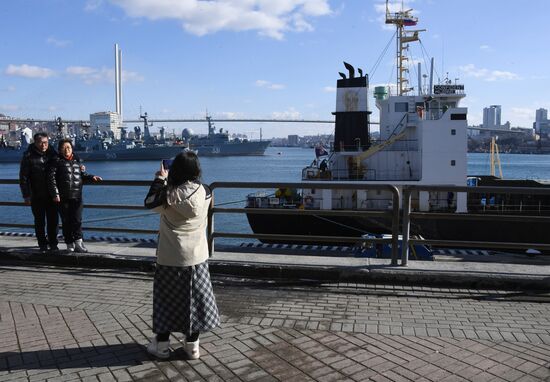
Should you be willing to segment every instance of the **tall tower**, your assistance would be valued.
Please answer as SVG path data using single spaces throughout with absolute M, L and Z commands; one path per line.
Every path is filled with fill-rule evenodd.
M 121 125 L 123 120 L 122 111 L 122 99 L 121 76 L 121 50 L 116 43 L 114 48 L 115 52 L 115 104 L 116 112 L 119 116 L 120 123 Z

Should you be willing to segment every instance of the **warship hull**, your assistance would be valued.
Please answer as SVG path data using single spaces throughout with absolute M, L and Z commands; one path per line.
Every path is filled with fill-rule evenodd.
M 157 146 L 153 147 L 138 147 L 126 149 L 112 149 L 88 151 L 75 151 L 83 161 L 127 161 L 150 160 L 160 160 L 174 157 L 186 148 L 183 146 Z M 190 149 L 196 151 L 200 157 L 233 156 L 253 156 L 264 155 L 270 141 L 250 141 L 252 142 L 231 143 L 216 145 L 207 145 L 195 146 L 191 145 Z M 0 163 L 9 163 L 20 162 L 25 150 L 2 150 L 0 153 Z
M 247 141 L 249 142 L 229 143 L 214 145 L 190 145 L 190 149 L 197 151 L 199 157 L 214 156 L 253 156 L 264 155 L 265 151 L 269 145 L 271 141 Z

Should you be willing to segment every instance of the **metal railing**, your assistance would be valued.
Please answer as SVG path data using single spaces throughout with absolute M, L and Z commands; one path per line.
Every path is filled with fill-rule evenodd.
M 208 229 L 208 237 L 209 247 L 212 255 L 214 248 L 214 241 L 215 237 L 238 238 L 248 238 L 262 240 L 299 242 L 303 241 L 323 243 L 336 242 L 348 243 L 364 241 L 363 237 L 329 236 L 297 235 L 279 234 L 251 234 L 231 232 L 214 232 L 214 213 L 238 213 L 272 215 L 318 216 L 334 217 L 339 216 L 370 217 L 385 217 L 392 221 L 391 240 L 379 238 L 368 239 L 369 242 L 382 243 L 391 242 L 392 246 L 391 264 L 397 266 L 398 252 L 399 222 L 399 208 L 395 208 L 385 211 L 347 210 L 299 209 L 255 208 L 232 208 L 214 207 L 214 196 L 209 214 Z M 281 182 L 215 182 L 210 185 L 214 195 L 216 189 L 229 188 L 245 189 L 286 188 L 301 189 L 305 188 L 312 189 L 364 190 L 368 189 L 389 191 L 392 195 L 392 206 L 400 206 L 400 192 L 395 186 L 387 184 L 369 185 L 354 184 L 337 182 L 311 182 L 303 183 Z
M 550 244 L 538 243 L 474 241 L 468 240 L 430 240 L 418 238 L 411 238 L 411 221 L 424 219 L 439 220 L 465 219 L 475 221 L 494 221 L 496 217 L 501 222 L 533 223 L 549 225 L 550 215 L 537 216 L 533 214 L 527 215 L 442 212 L 423 212 L 411 210 L 412 194 L 416 198 L 420 192 L 444 192 L 486 194 L 522 194 L 550 196 L 550 188 L 470 187 L 446 186 L 404 186 L 402 199 L 398 188 L 389 184 L 367 184 L 343 182 L 309 182 L 305 183 L 277 182 L 215 182 L 210 185 L 213 195 L 208 215 L 207 235 L 210 253 L 214 253 L 214 239 L 219 238 L 244 238 L 283 242 L 297 242 L 304 241 L 321 243 L 338 242 L 348 242 L 391 243 L 392 250 L 391 265 L 398 265 L 399 234 L 402 234 L 401 251 L 401 265 L 407 266 L 410 244 L 421 244 L 445 247 L 487 248 L 496 249 L 522 249 L 533 248 L 550 252 Z M 384 210 L 332 210 L 289 208 L 229 208 L 214 205 L 216 191 L 222 189 L 272 189 L 281 187 L 299 189 L 377 190 L 388 191 L 393 195 L 391 208 Z M 391 222 L 391 239 L 338 236 L 325 236 L 253 233 L 215 231 L 214 226 L 214 215 L 222 213 L 235 214 L 235 213 L 248 214 L 310 216 L 381 218 Z M 157 234 L 159 230 L 131 228 L 85 226 L 82 230 L 138 234 Z M 150 181 L 129 180 L 125 181 L 105 180 L 99 183 L 91 183 L 90 186 L 149 187 Z M 129 210 L 145 210 L 144 205 L 110 204 L 85 204 L 85 208 L 96 209 Z M 33 224 L 21 224 L 0 221 L 0 227 L 23 228 L 34 228 Z M 24 202 L 0 201 L 0 206 L 25 206 Z M 18 179 L 0 179 L 0 185 L 6 184 L 18 185 Z M 400 213 L 403 219 L 400 226 Z
M 474 221 L 491 221 L 508 222 L 550 224 L 550 215 L 541 216 L 527 215 L 513 215 L 474 213 L 462 213 L 452 212 L 448 213 L 434 212 L 423 212 L 411 211 L 411 197 L 413 193 L 426 192 L 444 192 L 486 194 L 496 194 L 537 195 L 550 196 L 550 188 L 519 187 L 451 186 L 407 186 L 402 189 L 403 197 L 402 220 L 402 248 L 401 265 L 407 266 L 409 251 L 409 244 L 421 244 L 446 247 L 488 248 L 493 249 L 537 249 L 550 252 L 550 244 L 518 242 L 501 242 L 458 240 L 442 240 L 410 239 L 411 219 L 467 220 Z
M 140 229 L 134 228 L 103 227 L 85 226 L 81 228 L 86 231 L 96 231 L 138 234 L 157 234 L 159 230 Z M 86 183 L 86 187 L 91 186 L 121 186 L 126 187 L 141 186 L 148 187 L 151 183 L 150 181 L 130 180 L 104 180 L 97 183 Z M 143 204 L 139 205 L 113 204 L 92 204 L 86 203 L 83 208 L 90 209 L 130 210 L 146 210 Z M 5 222 L 0 222 L 0 227 L 21 228 L 34 228 L 34 224 L 24 224 Z M 27 206 L 22 202 L 18 202 L 0 201 L 0 206 Z M 19 185 L 19 180 L 15 179 L 0 179 L 0 185 L 6 184 Z

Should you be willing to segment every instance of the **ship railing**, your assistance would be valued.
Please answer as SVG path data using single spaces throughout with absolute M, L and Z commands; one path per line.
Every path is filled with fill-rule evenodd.
M 409 170 L 407 169 L 399 171 L 381 171 L 371 168 L 362 168 L 351 169 L 343 168 L 345 169 L 334 168 L 329 172 L 324 174 L 319 173 L 320 180 L 327 179 L 327 180 L 348 181 L 360 181 L 364 180 L 385 182 L 400 181 L 407 178 L 409 181 L 420 180 L 420 172 L 417 170 Z M 305 179 L 310 179 L 307 176 Z
M 525 250 L 532 249 L 543 251 L 550 251 L 550 244 L 517 242 L 501 242 L 458 240 L 431 240 L 419 238 L 410 238 L 411 221 L 423 219 L 435 220 L 439 219 L 452 220 L 458 220 L 467 219 L 473 221 L 485 221 L 489 224 L 495 220 L 495 214 L 470 212 L 466 213 L 432 211 L 428 212 L 418 211 L 412 211 L 412 195 L 417 195 L 421 192 L 454 193 L 451 205 L 456 207 L 454 198 L 458 193 L 495 195 L 499 194 L 516 195 L 531 195 L 550 196 L 550 188 L 524 187 L 492 187 L 480 186 L 476 187 L 466 186 L 404 186 L 402 192 L 402 228 L 401 265 L 406 266 L 408 261 L 409 251 L 409 245 L 419 244 L 452 248 L 479 248 L 512 250 L 517 249 Z M 515 222 L 519 225 L 527 223 L 533 223 L 544 226 L 550 224 L 550 215 L 537 216 L 539 211 L 537 208 L 536 213 L 528 214 L 524 212 L 520 214 L 498 214 L 498 222 Z M 488 227 L 488 229 L 498 229 L 498 227 Z
M 396 141 L 379 151 L 407 151 L 411 152 L 414 151 L 418 151 L 419 146 L 417 139 L 401 139 Z M 339 145 L 339 152 L 343 153 L 358 154 L 362 153 L 365 150 L 359 145 Z M 382 144 L 387 140 L 378 139 L 376 140 L 371 140 L 370 147 Z
M 288 208 L 231 208 L 214 206 L 216 191 L 222 189 L 274 189 L 279 188 L 302 189 L 306 188 L 320 190 L 324 189 L 339 190 L 365 190 L 370 189 L 390 192 L 392 196 L 392 206 L 400 206 L 400 192 L 395 186 L 387 184 L 365 185 L 337 182 L 326 183 L 322 182 L 293 183 L 285 182 L 215 182 L 210 185 L 213 195 L 208 221 L 208 241 L 211 256 L 215 252 L 214 239 L 219 238 L 241 238 L 263 240 L 277 242 L 293 242 L 298 243 L 302 242 L 329 243 L 339 242 L 344 243 L 391 243 L 392 250 L 391 259 L 391 265 L 397 265 L 399 230 L 399 217 L 400 211 L 398 207 L 385 210 L 372 211 L 364 210 L 347 210 Z M 214 231 L 214 215 L 223 213 L 230 214 L 247 214 L 276 215 L 311 216 L 329 220 L 333 217 L 362 217 L 366 218 L 381 217 L 391 221 L 391 239 L 379 238 L 363 238 L 364 231 L 358 237 L 340 236 L 296 235 L 269 233 L 247 233 L 220 231 Z M 273 227 L 274 232 L 278 227 Z

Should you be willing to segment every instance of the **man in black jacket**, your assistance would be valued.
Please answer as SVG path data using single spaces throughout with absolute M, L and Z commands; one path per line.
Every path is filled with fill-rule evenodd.
M 40 132 L 34 135 L 34 141 L 24 154 L 21 162 L 19 178 L 21 191 L 26 204 L 31 206 L 32 211 L 34 218 L 35 231 L 41 252 L 44 253 L 48 251 L 48 244 L 51 251 L 58 251 L 58 242 L 57 238 L 58 230 L 58 219 L 57 206 L 48 193 L 48 184 L 47 180 L 49 163 L 57 156 L 55 150 L 49 146 L 47 133 Z M 46 234 L 46 219 L 47 221 L 47 237 Z

